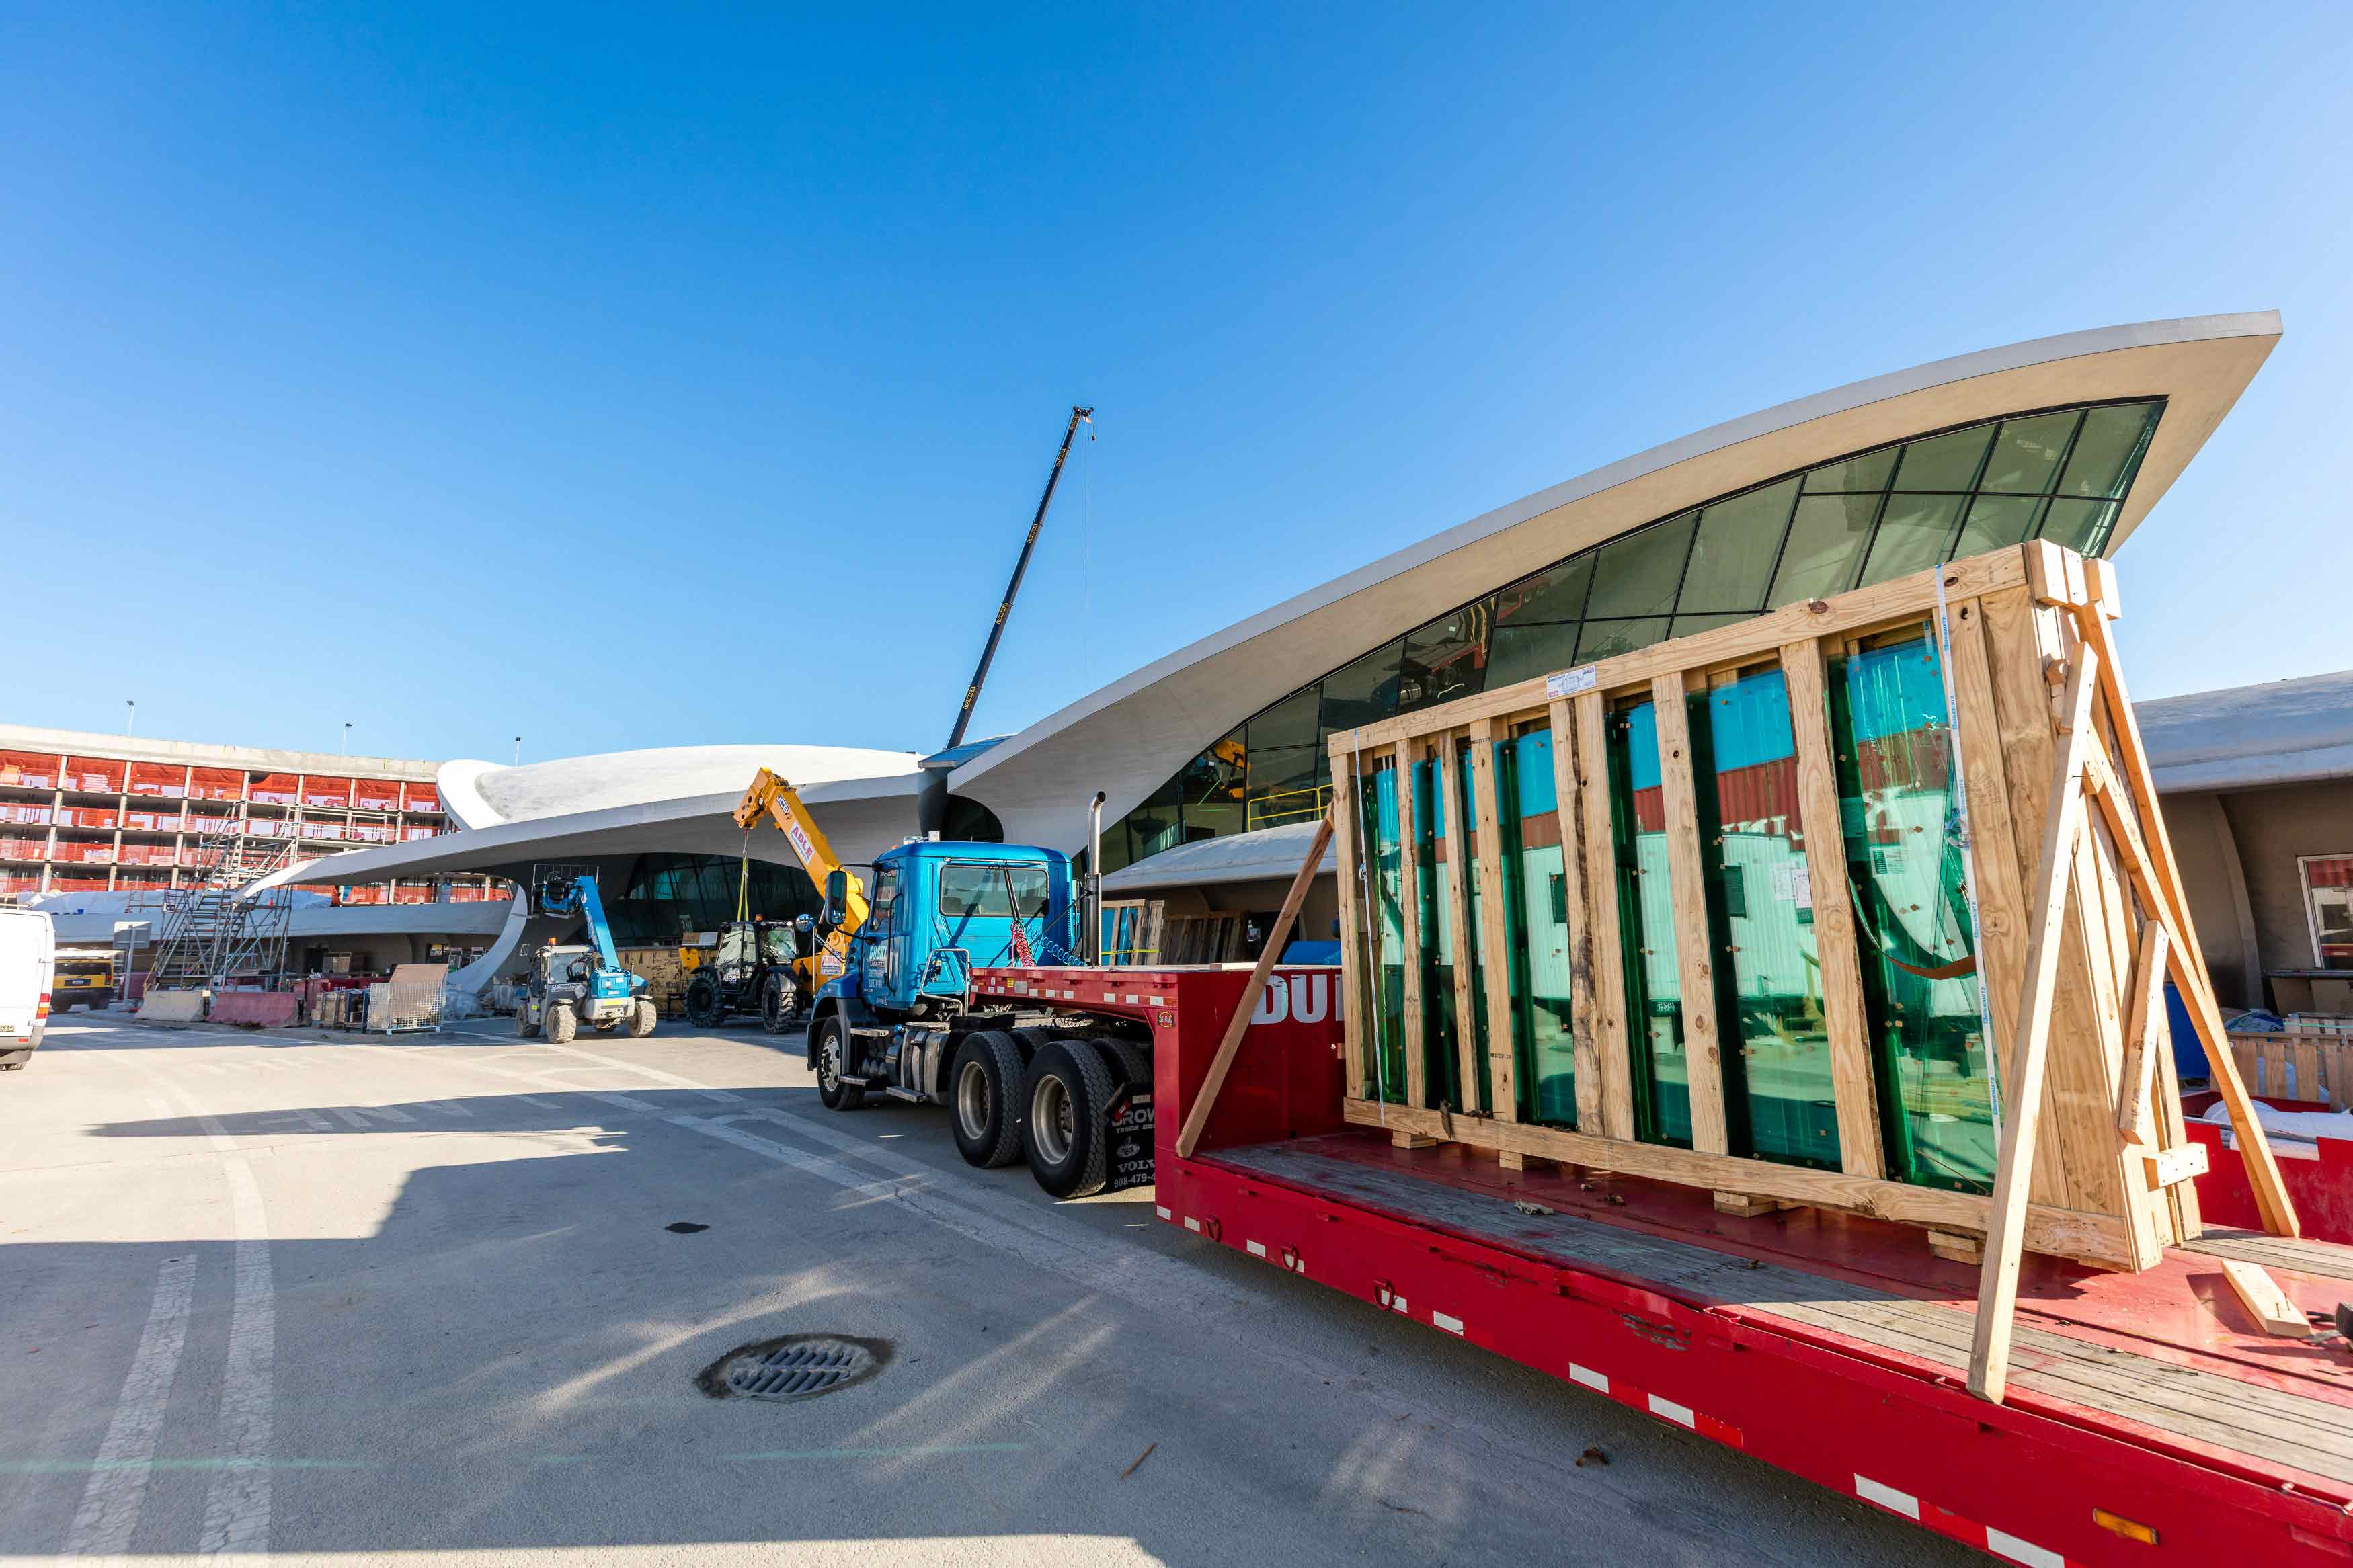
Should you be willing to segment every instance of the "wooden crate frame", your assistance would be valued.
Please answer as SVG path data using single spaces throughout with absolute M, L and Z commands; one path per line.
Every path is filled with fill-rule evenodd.
M 2235 1120 L 2247 1117 L 2107 629 L 2120 605 L 2108 565 L 2039 542 L 1992 552 L 1331 736 L 1339 864 L 1350 1123 L 1388 1129 L 1401 1144 L 1447 1141 L 1493 1151 L 1508 1164 L 1541 1159 L 1714 1190 L 1727 1205 L 1796 1204 L 1851 1212 L 1989 1238 L 1988 1288 L 2023 1249 L 2137 1270 L 2200 1231 L 2194 1187 L 2179 1175 L 2188 1141 L 2164 1036 L 2161 978 L 2169 973 L 2189 1005 Z M 1802 815 L 1816 824 L 1841 820 L 1823 689 L 1830 653 L 1863 637 L 1932 622 L 1944 605 L 1978 906 L 1978 950 L 1989 992 L 2004 1116 L 1992 1197 L 1891 1181 L 1883 1167 L 1860 959 L 1841 847 L 1829 832 L 1806 835 L 1842 1169 L 1827 1171 L 1735 1155 L 1726 1148 L 1724 1095 L 1683 692 L 1712 673 L 1778 660 L 1788 681 Z M 1483 964 L 1493 1043 L 1477 1030 L 1470 963 L 1456 963 L 1453 1008 L 1466 1084 L 1485 1054 L 1495 1101 L 1485 1114 L 1435 1104 L 1425 1068 L 1418 857 L 1400 854 L 1405 1101 L 1363 1100 L 1379 932 L 1366 908 L 1357 802 L 1364 779 L 1471 743 L 1472 800 L 1463 802 L 1455 766 L 1433 769 L 1432 807 L 1446 814 L 1449 842 L 1476 854 L 1482 887 L 1500 889 L 1501 842 L 1492 742 L 1537 722 L 1550 727 L 1570 949 L 1577 1131 L 1517 1121 L 1506 963 Z M 1610 700 L 1645 693 L 1656 700 L 1695 1147 L 1637 1142 L 1603 736 Z M 2242 1134 L 2268 1229 L 2295 1235 L 2295 1214 L 2262 1141 Z M 1504 952 L 1503 900 L 1482 899 L 1483 952 Z M 1461 879 L 1445 911 L 1458 955 L 1470 952 Z M 1398 790 L 1403 842 L 1415 843 L 1414 789 Z

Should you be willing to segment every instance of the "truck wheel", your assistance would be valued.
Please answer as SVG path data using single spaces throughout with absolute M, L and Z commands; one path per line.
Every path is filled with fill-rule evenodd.
M 1025 1069 L 1035 1059 L 1036 1055 L 1057 1037 L 1050 1028 L 1031 1026 L 1014 1029 L 1008 1032 L 1018 1043 Z
M 862 1086 L 845 1081 L 844 1073 L 849 1038 L 847 1026 L 839 1014 L 828 1017 L 816 1026 L 813 1047 L 820 1100 L 828 1110 L 847 1111 L 857 1109 L 862 1104 L 864 1093 Z
M 537 1032 L 531 1023 L 528 1004 L 518 1006 L 514 1016 L 515 1033 L 518 1037 L 531 1038 Z
M 1114 1078 L 1121 1086 L 1150 1091 L 1154 1083 L 1152 1058 L 1149 1049 L 1133 1041 L 1112 1037 L 1097 1037 L 1090 1041 L 1103 1055 Z
M 1066 1039 L 1053 1042 L 1040 1050 L 1031 1064 L 1026 1083 L 1023 1140 L 1030 1168 L 1040 1187 L 1057 1198 L 1082 1197 L 1100 1192 L 1107 1180 L 1107 1148 L 1100 1121 L 1114 1090 L 1111 1070 L 1088 1041 Z
M 636 998 L 627 1031 L 631 1037 L 641 1038 L 653 1035 L 659 1020 L 659 1011 L 649 998 Z
M 771 973 L 764 985 L 761 995 L 761 1016 L 764 1026 L 770 1034 L 781 1034 L 788 1031 L 798 1011 L 798 992 L 790 976 L 780 971 Z
M 949 1069 L 948 1089 L 953 1131 L 959 1152 L 967 1163 L 979 1168 L 997 1168 L 1015 1163 L 1021 1153 L 1025 1073 L 1020 1047 L 1008 1033 L 985 1030 L 967 1037 L 961 1044 Z
M 716 982 L 707 975 L 698 975 L 690 984 L 686 993 L 685 1005 L 690 1020 L 699 1027 L 709 1028 L 717 1026 L 723 1018 L 725 1011 Z
M 576 1036 L 577 1017 L 571 1005 L 560 1003 L 550 1007 L 546 1015 L 545 1030 L 547 1038 L 554 1043 L 568 1043 Z

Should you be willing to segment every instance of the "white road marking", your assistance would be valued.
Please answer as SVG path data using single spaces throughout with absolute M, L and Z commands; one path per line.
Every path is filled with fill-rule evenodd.
M 195 1257 L 176 1257 L 162 1263 L 147 1321 L 61 1553 L 69 1556 L 115 1556 L 128 1552 L 139 1520 L 159 1433 L 184 1347 L 195 1271 Z
M 396 1107 L 359 1107 L 355 1108 L 333 1107 L 334 1111 L 352 1127 L 365 1131 L 371 1119 L 387 1122 L 410 1123 L 416 1119 Z
M 216 1447 L 222 1462 L 208 1486 L 198 1546 L 200 1554 L 259 1553 L 267 1552 L 271 1503 L 269 1460 L 274 1429 L 275 1302 L 266 1215 L 252 1170 L 218 1119 L 195 1108 L 195 1118 L 221 1159 L 230 1197 L 234 1229 L 234 1292 Z

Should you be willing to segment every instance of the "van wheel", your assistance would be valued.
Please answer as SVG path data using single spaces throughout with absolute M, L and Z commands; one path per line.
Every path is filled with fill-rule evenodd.
M 627 1027 L 630 1037 L 641 1038 L 649 1037 L 654 1033 L 659 1018 L 659 1012 L 654 1003 L 649 998 L 637 998 Z
M 847 1111 L 857 1109 L 863 1103 L 864 1087 L 845 1080 L 849 1036 L 846 1024 L 839 1015 L 828 1016 L 817 1026 L 812 1044 L 820 1100 L 828 1110 Z
M 576 1015 L 570 1005 L 559 1003 L 549 1008 L 546 1016 L 545 1028 L 546 1037 L 552 1042 L 560 1044 L 571 1042 L 575 1037 L 577 1026 Z
M 1001 1031 L 982 1031 L 967 1037 L 959 1047 L 950 1068 L 948 1095 L 953 1131 L 959 1152 L 967 1163 L 978 1168 L 997 1168 L 1013 1163 L 1020 1157 L 1025 1095 L 1022 1053 L 1013 1037 Z
M 1082 1197 L 1100 1192 L 1107 1181 L 1107 1148 L 1100 1121 L 1115 1089 L 1110 1069 L 1089 1042 L 1064 1038 L 1044 1047 L 1031 1063 L 1025 1089 L 1024 1143 L 1030 1168 L 1040 1187 L 1057 1198 Z

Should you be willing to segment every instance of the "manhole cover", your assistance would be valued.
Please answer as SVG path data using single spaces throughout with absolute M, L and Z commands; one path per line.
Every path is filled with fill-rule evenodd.
M 730 1352 L 698 1374 L 696 1383 L 708 1396 L 786 1401 L 815 1397 L 866 1380 L 887 1365 L 892 1352 L 889 1341 L 808 1333 L 759 1342 Z

